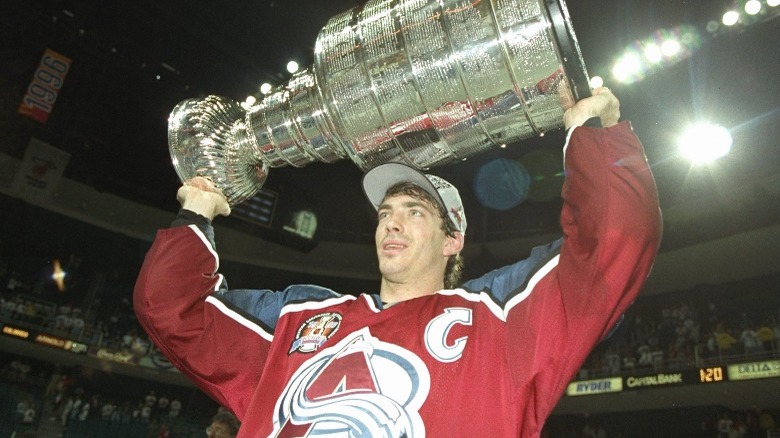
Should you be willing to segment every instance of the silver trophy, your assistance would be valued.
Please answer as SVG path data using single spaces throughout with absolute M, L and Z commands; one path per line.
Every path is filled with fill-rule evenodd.
M 302 166 L 315 161 L 330 162 L 348 158 L 364 171 L 386 162 L 402 162 L 422 170 L 458 161 L 481 152 L 560 128 L 563 109 L 589 94 L 588 78 L 564 0 L 374 0 L 331 18 L 317 36 L 313 66 L 298 73 L 247 110 L 234 101 L 216 96 L 186 100 L 176 105 L 169 119 L 169 147 L 175 169 L 182 182 L 198 175 L 210 178 L 223 192 L 233 206 L 253 196 L 261 188 L 271 167 Z

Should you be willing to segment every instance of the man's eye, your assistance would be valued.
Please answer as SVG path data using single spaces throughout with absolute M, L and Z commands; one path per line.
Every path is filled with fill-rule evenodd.
M 423 216 L 423 212 L 419 210 L 415 209 L 414 209 L 410 211 L 410 214 L 413 216 Z
M 389 214 L 386 212 L 380 212 L 378 215 L 378 219 L 381 220 L 387 217 L 388 217 Z

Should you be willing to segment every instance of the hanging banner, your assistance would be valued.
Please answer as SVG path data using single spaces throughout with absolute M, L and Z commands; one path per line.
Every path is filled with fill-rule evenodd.
M 16 196 L 34 204 L 39 204 L 48 202 L 54 190 L 61 179 L 70 158 L 70 154 L 32 137 L 29 143 L 22 162 L 13 180 L 12 189 Z
M 46 123 L 52 110 L 71 64 L 71 59 L 47 47 L 42 57 L 18 109 L 19 113 L 42 123 Z

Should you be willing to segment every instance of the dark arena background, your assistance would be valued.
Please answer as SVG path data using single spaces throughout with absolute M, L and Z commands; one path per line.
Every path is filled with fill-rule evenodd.
M 166 227 L 175 214 L 178 182 L 167 148 L 167 116 L 179 101 L 215 93 L 242 102 L 249 96 L 262 97 L 261 85 L 279 86 L 289 79 L 288 62 L 311 66 L 316 35 L 330 17 L 358 5 L 348 0 L 163 1 L 7 0 L 0 4 L 0 385 L 0 437 L 200 437 L 219 406 L 190 384 L 152 345 L 136 321 L 131 305 L 133 283 L 156 229 Z M 664 236 L 656 265 L 640 296 L 612 336 L 595 348 L 547 423 L 545 437 L 717 437 L 719 420 L 729 418 L 739 437 L 780 437 L 780 104 L 777 0 L 571 1 L 568 7 L 590 77 L 600 77 L 621 100 L 621 111 L 643 141 L 656 178 L 664 217 Z M 374 213 L 360 190 L 361 171 L 349 160 L 273 169 L 256 203 L 217 223 L 222 270 L 234 288 L 280 288 L 291 283 L 316 283 L 350 294 L 378 289 L 373 243 Z M 562 129 L 433 170 L 459 186 L 470 217 L 465 255 L 467 278 L 525 256 L 532 247 L 559 236 Z M 316 218 L 316 232 L 295 232 L 301 210 Z M 504 190 L 484 174 L 513 181 L 512 190 Z M 703 160 L 710 152 L 722 152 L 716 160 Z

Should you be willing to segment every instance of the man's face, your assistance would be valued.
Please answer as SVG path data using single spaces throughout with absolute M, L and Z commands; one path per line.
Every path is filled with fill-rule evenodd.
M 375 236 L 380 271 L 385 279 L 394 282 L 411 282 L 424 275 L 437 275 L 443 278 L 448 256 L 455 254 L 449 248 L 449 239 L 443 229 L 443 220 L 439 215 L 437 209 L 427 201 L 403 194 L 386 197 L 378 209 L 378 224 Z
M 207 429 L 207 438 L 233 438 L 234 436 L 231 432 L 230 427 L 225 423 L 221 421 L 213 421 L 211 425 Z

